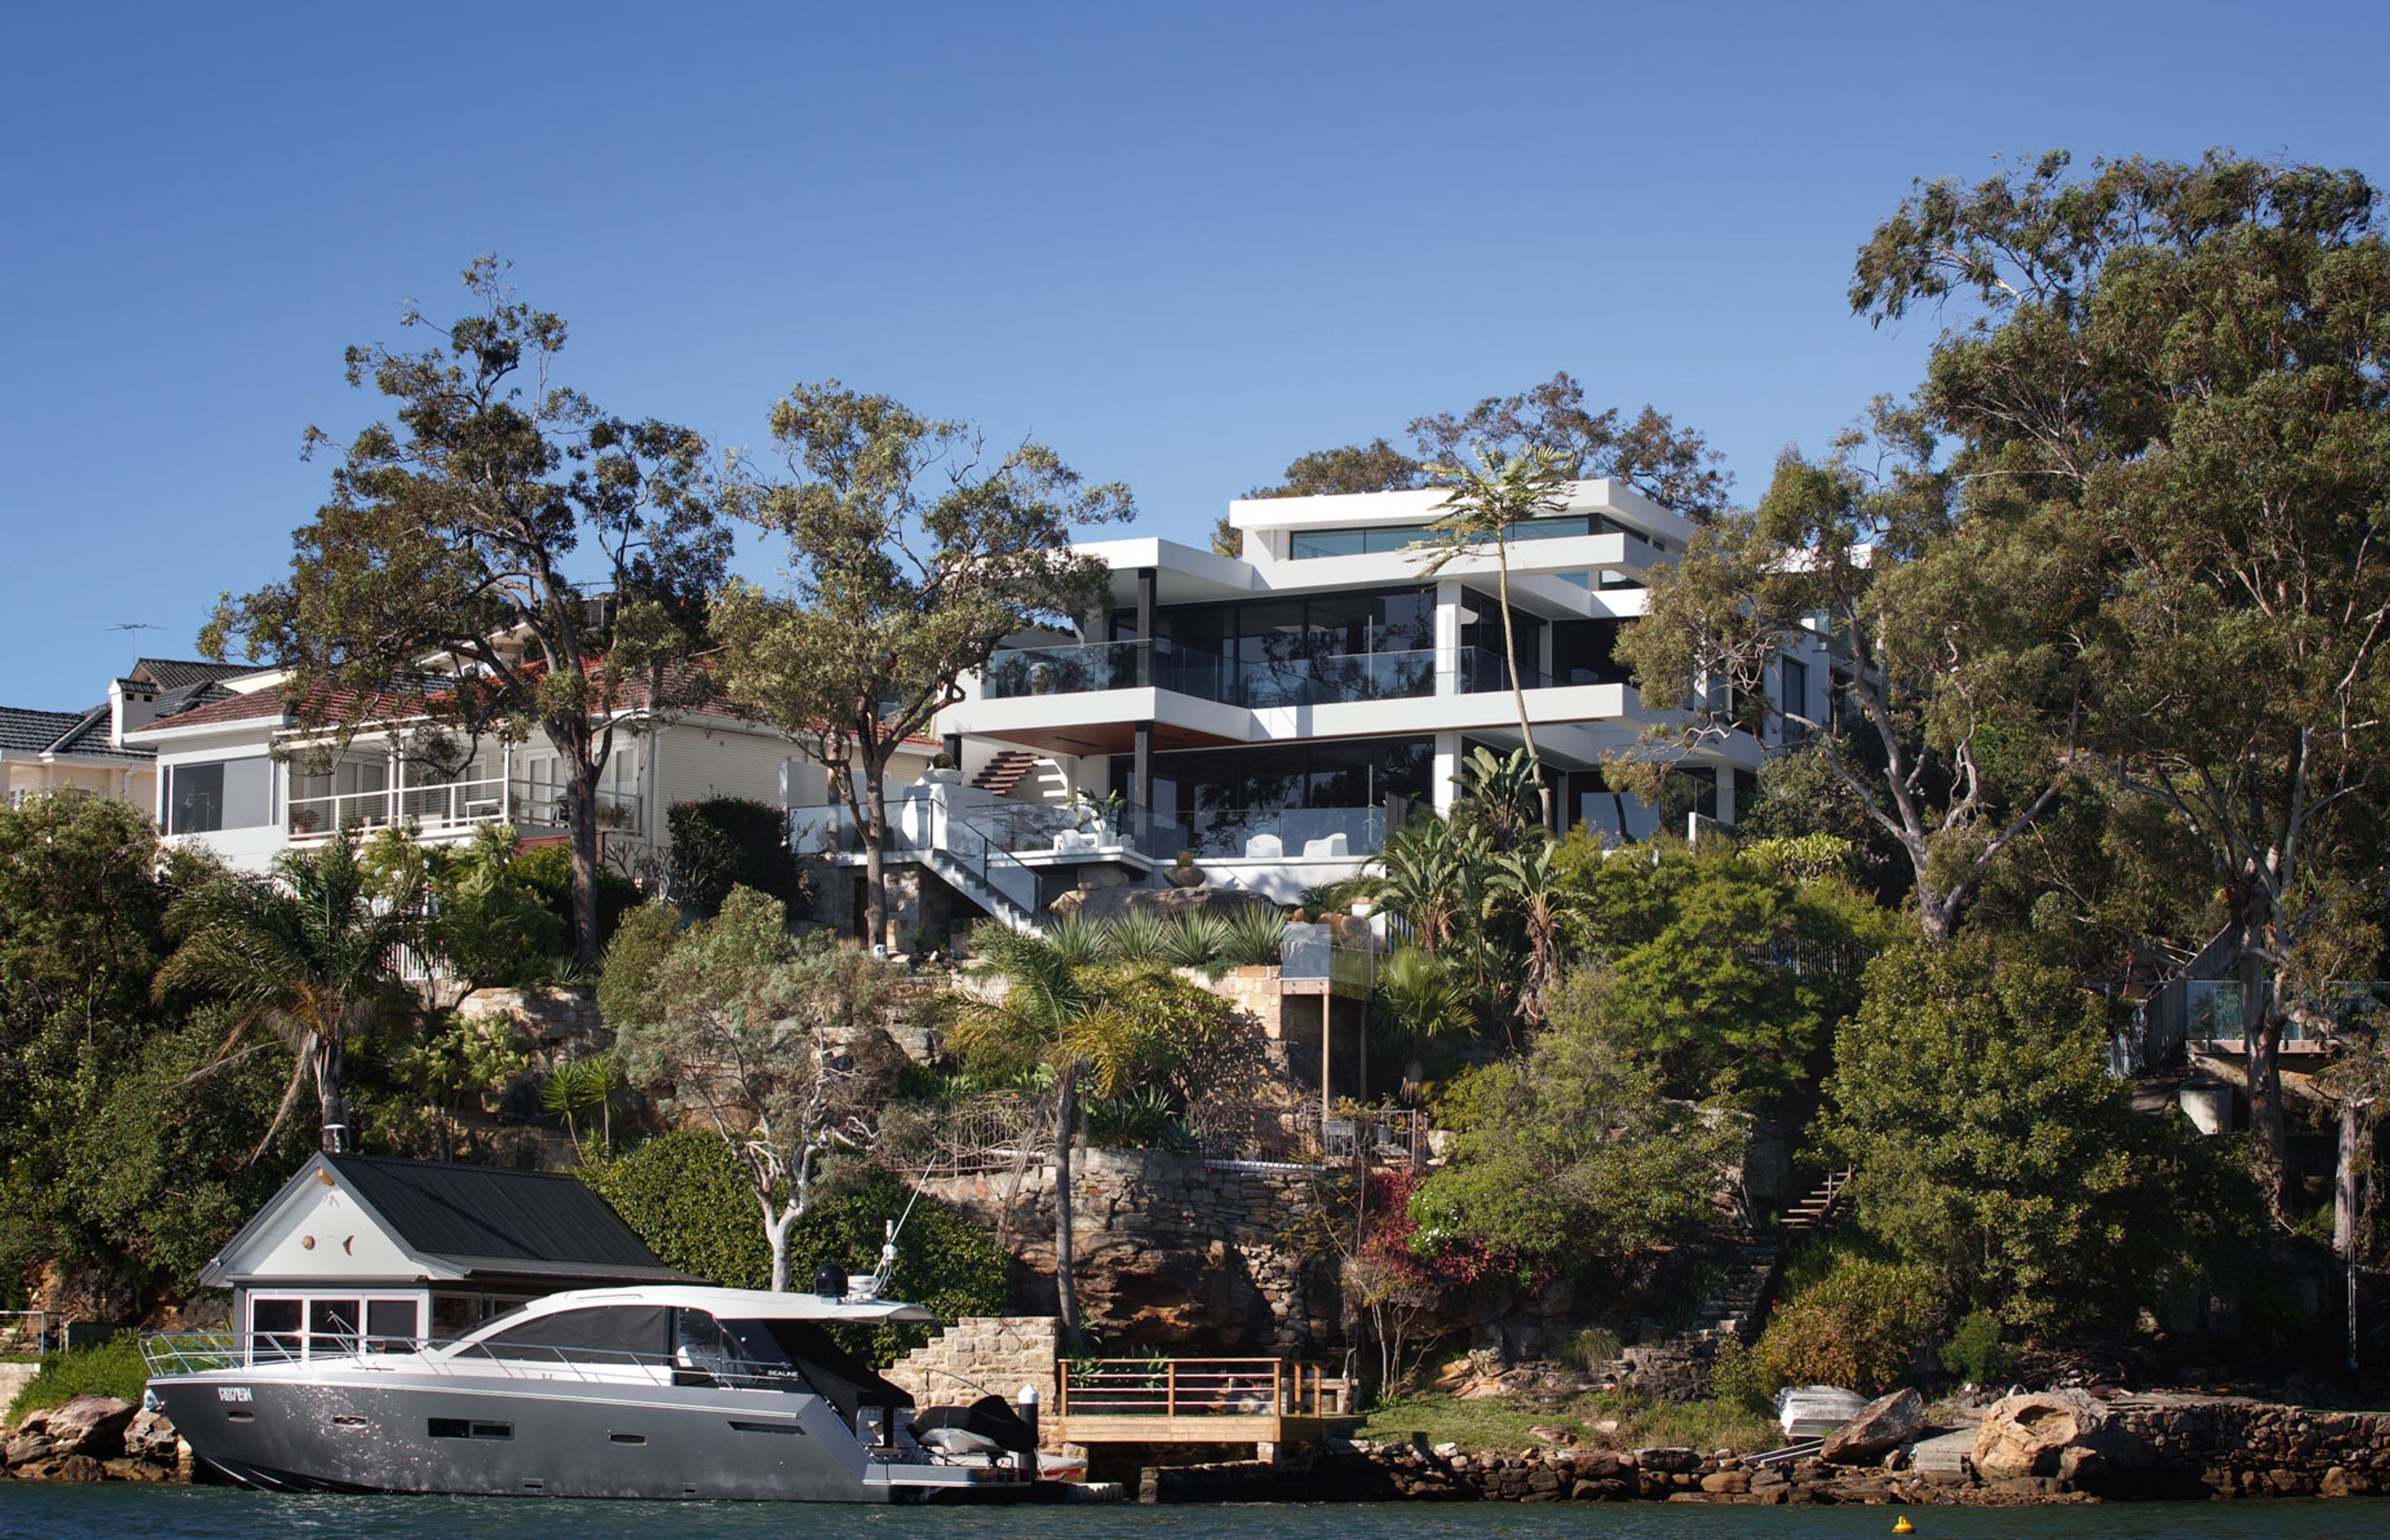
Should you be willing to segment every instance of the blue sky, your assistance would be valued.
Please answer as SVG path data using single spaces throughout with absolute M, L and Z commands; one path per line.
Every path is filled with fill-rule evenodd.
M 1934 328 L 1872 331 L 1844 302 L 1851 251 L 1921 177 L 1985 175 L 1999 153 L 2195 155 L 2210 144 L 2390 174 L 2390 122 L 2379 91 L 2390 8 L 2377 4 L 1972 6 L 17 6 L 0 25 L 0 287 L 12 311 L 0 345 L 0 704 L 84 706 L 137 652 L 186 656 L 213 595 L 277 576 L 326 478 L 296 456 L 302 426 L 353 429 L 371 404 L 341 381 L 343 344 L 396 338 L 403 298 L 446 314 L 469 256 L 504 252 L 526 298 L 569 317 L 568 375 L 614 411 L 689 421 L 720 443 L 760 446 L 767 405 L 792 383 L 833 375 L 1010 438 L 1034 432 L 1092 477 L 1129 481 L 1146 531 L 1198 541 L 1227 501 L 1304 451 L 1398 431 L 1409 418 L 1571 370 L 1599 403 L 1653 404 L 1710 434 L 1752 497 L 1781 445 L 1820 443 L 1877 391 L 1909 389 Z

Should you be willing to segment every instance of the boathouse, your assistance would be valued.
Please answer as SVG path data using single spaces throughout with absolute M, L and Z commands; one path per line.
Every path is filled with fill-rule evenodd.
M 228 1242 L 199 1276 L 202 1285 L 233 1290 L 232 1319 L 255 1356 L 286 1356 L 410 1349 L 423 1340 L 455 1337 L 525 1300 L 572 1289 L 698 1280 L 665 1266 L 598 1194 L 571 1174 L 319 1152 Z

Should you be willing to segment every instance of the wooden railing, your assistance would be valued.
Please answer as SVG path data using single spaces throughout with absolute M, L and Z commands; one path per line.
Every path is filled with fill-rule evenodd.
M 1066 1361 L 1060 1366 L 1058 1407 L 1060 1416 L 1087 1418 L 1148 1417 L 1170 1419 L 1240 1418 L 1316 1418 L 1342 1415 L 1346 1392 L 1343 1380 L 1327 1380 L 1321 1367 L 1270 1359 L 1106 1359 Z

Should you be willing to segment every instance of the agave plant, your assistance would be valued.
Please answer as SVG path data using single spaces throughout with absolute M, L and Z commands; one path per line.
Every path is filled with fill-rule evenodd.
M 1200 909 L 1182 914 L 1169 929 L 1164 946 L 1165 960 L 1175 967 L 1202 969 L 1219 965 L 1229 943 L 1229 925 L 1224 918 Z
M 1226 921 L 1227 936 L 1221 954 L 1234 966 L 1270 966 L 1279 962 L 1287 920 L 1276 908 L 1249 904 L 1237 909 Z
M 1111 960 L 1113 955 L 1112 934 L 1110 927 L 1083 914 L 1073 912 L 1054 920 L 1044 929 L 1044 938 L 1066 967 L 1085 967 Z
M 1150 909 L 1133 909 L 1124 911 L 1110 922 L 1108 929 L 1109 952 L 1113 960 L 1131 965 L 1160 966 L 1173 961 L 1169 955 L 1173 927 L 1163 916 Z

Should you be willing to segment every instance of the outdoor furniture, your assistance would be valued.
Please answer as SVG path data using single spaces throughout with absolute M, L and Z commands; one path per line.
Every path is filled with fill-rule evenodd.
M 1304 859 L 1349 859 L 1349 843 L 1347 835 L 1341 830 L 1322 838 L 1305 841 L 1303 853 Z
M 1250 836 L 1246 843 L 1244 857 L 1249 860 L 1279 860 L 1284 858 L 1284 847 L 1281 840 L 1278 835 L 1266 833 Z

